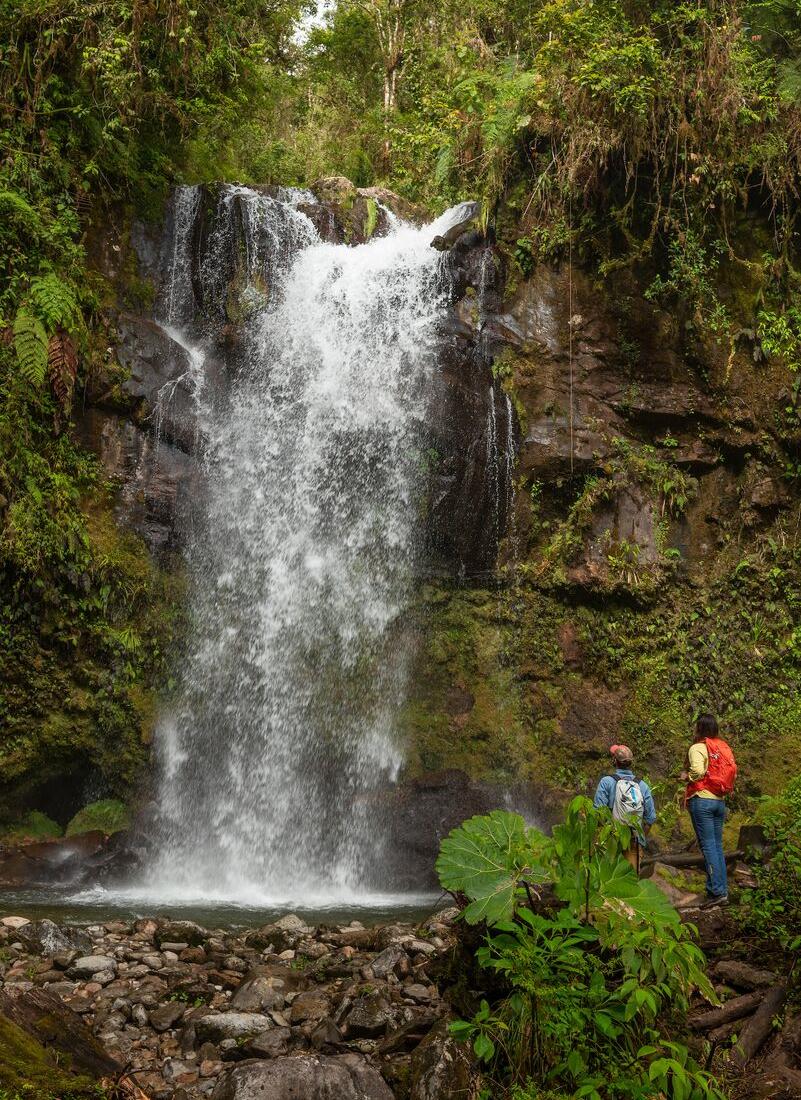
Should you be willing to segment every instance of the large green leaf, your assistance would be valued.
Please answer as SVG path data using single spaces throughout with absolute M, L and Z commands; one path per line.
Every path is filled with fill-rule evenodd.
M 528 829 L 521 815 L 496 810 L 487 815 L 474 817 L 452 831 L 442 843 L 436 867 L 442 886 L 447 890 L 464 893 L 472 901 L 465 911 L 465 919 L 471 924 L 483 920 L 492 925 L 510 916 L 514 906 L 514 899 L 521 876 L 531 876 L 531 865 L 544 840 L 541 833 Z

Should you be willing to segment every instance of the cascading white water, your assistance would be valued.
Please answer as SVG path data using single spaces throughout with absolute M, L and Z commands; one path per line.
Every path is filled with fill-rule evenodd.
M 297 205 L 307 197 L 287 192 L 274 198 L 235 186 L 224 190 L 203 264 L 195 276 L 209 302 L 231 297 L 221 253 L 229 246 L 234 207 L 245 243 L 244 280 L 239 290 L 241 361 L 224 409 L 202 408 L 209 502 L 189 550 L 193 620 L 191 643 L 174 710 L 159 723 L 158 853 L 145 885 L 161 898 L 217 898 L 266 901 L 359 899 L 379 858 L 382 838 L 372 792 L 395 775 L 401 761 L 394 720 L 405 694 L 406 661 L 392 633 L 406 604 L 422 539 L 424 429 L 440 319 L 447 299 L 446 264 L 429 242 L 458 218 L 458 211 L 421 230 L 397 223 L 388 236 L 357 247 L 324 244 Z M 188 235 L 197 210 L 196 192 L 186 189 L 177 197 L 172 267 L 165 320 L 192 333 L 183 337 L 194 348 L 203 322 L 190 325 L 191 271 Z

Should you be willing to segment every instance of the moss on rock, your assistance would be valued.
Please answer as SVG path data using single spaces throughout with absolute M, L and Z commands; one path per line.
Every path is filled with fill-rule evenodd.
M 126 829 L 130 824 L 130 817 L 128 809 L 121 801 L 113 799 L 104 799 L 92 803 L 84 807 L 71 819 L 66 828 L 65 835 L 69 837 L 95 831 L 100 831 L 107 835 Z
M 86 1097 L 96 1100 L 103 1095 L 102 1089 L 88 1077 L 70 1073 L 64 1065 L 57 1064 L 56 1057 L 10 1020 L 0 1015 L 0 1096 L 5 1100 L 16 1100 L 19 1096 L 29 1100 L 76 1100 Z

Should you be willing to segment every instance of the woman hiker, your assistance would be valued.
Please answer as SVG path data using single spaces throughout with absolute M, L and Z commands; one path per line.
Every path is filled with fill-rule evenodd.
M 645 835 L 656 820 L 655 805 L 650 787 L 645 780 L 636 780 L 633 769 L 634 758 L 631 749 L 624 745 L 613 745 L 610 750 L 615 766 L 615 772 L 600 779 L 593 801 L 595 808 L 607 807 L 612 811 L 613 817 L 629 825 L 632 831 L 631 845 L 623 854 L 638 874 L 640 869 L 640 851 L 646 844 Z
M 706 893 L 699 906 L 705 908 L 728 904 L 727 872 L 723 844 L 723 826 L 726 814 L 725 796 L 733 789 L 737 771 L 732 751 L 726 742 L 719 737 L 718 723 L 713 715 L 704 713 L 697 718 L 695 729 L 695 740 L 688 750 L 687 769 L 681 773 L 682 780 L 687 781 L 685 798 L 699 846 L 704 858 L 707 870 Z

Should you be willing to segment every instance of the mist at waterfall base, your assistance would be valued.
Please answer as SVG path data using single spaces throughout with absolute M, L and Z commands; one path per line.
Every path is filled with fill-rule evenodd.
M 421 905 L 430 898 L 387 894 L 382 881 L 382 852 L 393 840 L 383 831 L 381 796 L 403 764 L 395 721 L 405 699 L 409 659 L 398 639 L 398 622 L 409 602 L 422 547 L 427 401 L 436 364 L 438 328 L 449 296 L 447 264 L 429 242 L 460 218 L 460 207 L 421 230 L 391 218 L 389 234 L 355 247 L 323 242 L 302 207 L 311 196 L 290 192 L 273 197 L 237 186 L 222 191 L 204 261 L 193 270 L 190 251 L 198 204 L 197 189 L 180 188 L 174 203 L 170 277 L 161 306 L 163 328 L 190 354 L 188 378 L 195 396 L 207 491 L 187 553 L 191 596 L 191 638 L 176 698 L 157 728 L 158 792 L 149 826 L 157 842 L 142 875 L 122 889 L 86 891 L 74 902 L 310 910 Z M 239 348 L 224 400 L 206 386 L 204 360 L 220 329 L 213 307 L 232 295 L 223 259 L 233 249 L 244 257 L 237 290 Z

